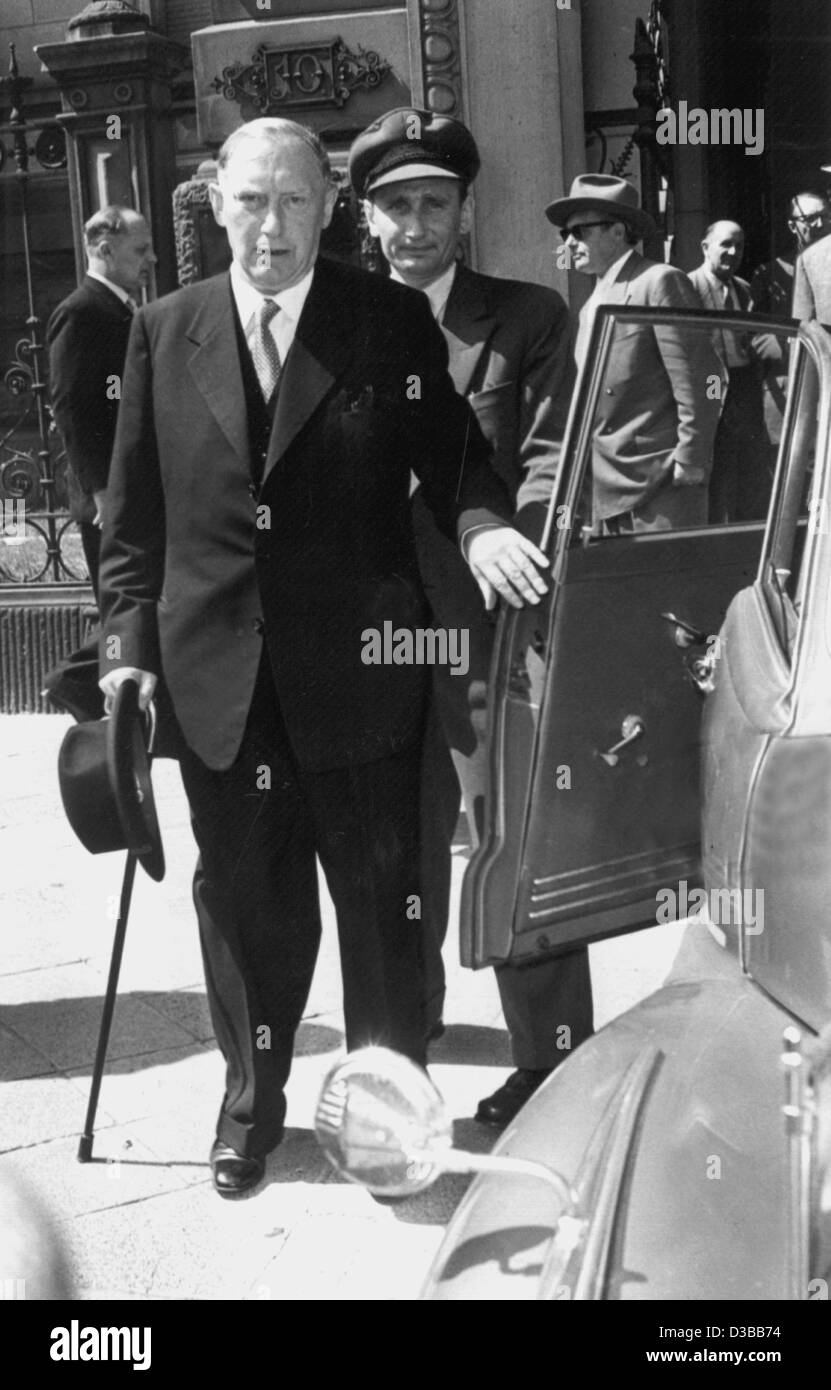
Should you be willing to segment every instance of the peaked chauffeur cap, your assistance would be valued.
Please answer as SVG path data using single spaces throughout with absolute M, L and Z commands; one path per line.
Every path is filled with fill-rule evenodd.
M 446 177 L 470 183 L 479 171 L 480 159 L 474 138 L 462 123 L 449 117 L 416 108 L 395 108 L 375 121 L 354 141 L 349 154 L 349 179 L 358 196 L 369 196 L 375 189 L 388 184 L 421 177 Z

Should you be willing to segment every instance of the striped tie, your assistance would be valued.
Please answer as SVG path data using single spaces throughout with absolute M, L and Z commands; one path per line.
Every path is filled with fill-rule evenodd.
M 270 323 L 279 311 L 279 306 L 272 300 L 264 298 L 255 315 L 254 330 L 251 347 L 254 365 L 265 401 L 269 402 L 278 384 L 281 371 L 281 364 L 278 350 L 270 328 Z

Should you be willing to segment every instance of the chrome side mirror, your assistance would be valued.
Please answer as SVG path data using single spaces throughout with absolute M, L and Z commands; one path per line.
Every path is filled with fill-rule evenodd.
M 387 1196 L 412 1196 L 430 1186 L 442 1172 L 504 1172 L 538 1177 L 555 1187 L 565 1208 L 575 1198 L 564 1178 L 546 1166 L 531 1160 L 461 1152 L 452 1148 L 452 1129 L 441 1094 L 426 1073 L 405 1057 L 382 1047 L 370 1047 L 353 1052 L 331 1069 L 324 1081 L 315 1116 L 315 1129 L 319 1143 L 336 1169 L 346 1178 Z

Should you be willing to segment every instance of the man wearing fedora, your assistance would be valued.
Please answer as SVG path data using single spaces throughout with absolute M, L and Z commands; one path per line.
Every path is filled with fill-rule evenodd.
M 223 145 L 210 194 L 214 215 L 229 237 L 232 270 L 181 290 L 138 312 L 132 329 L 109 489 L 102 556 L 102 686 L 109 700 L 127 677 L 138 679 L 145 704 L 162 672 L 186 743 L 180 762 L 200 855 L 194 889 L 212 1018 L 226 1065 L 226 1085 L 210 1159 L 215 1188 L 229 1197 L 259 1183 L 266 1155 L 282 1139 L 294 1037 L 310 988 L 321 931 L 315 857 L 321 862 L 337 913 L 347 1047 L 383 1042 L 423 1064 L 425 1048 L 417 904 L 420 751 L 427 685 L 422 665 L 366 663 L 367 630 L 415 629 L 426 617 L 408 512 L 411 469 L 447 535 L 465 537 L 468 561 L 490 603 L 497 593 L 519 606 L 545 593 L 541 551 L 506 523 L 509 499 L 487 463 L 486 445 L 468 407 L 452 390 L 444 341 L 419 294 L 318 255 L 320 236 L 332 215 L 337 193 L 325 149 L 315 134 L 290 120 L 262 118 L 239 127 Z
M 473 134 L 459 121 L 415 108 L 397 108 L 375 121 L 354 141 L 349 158 L 350 182 L 363 200 L 368 228 L 379 241 L 393 279 L 423 292 L 448 344 L 451 375 L 457 390 L 467 398 L 493 451 L 493 466 L 510 493 L 516 528 L 536 541 L 541 535 L 558 463 L 574 377 L 568 309 L 559 294 L 547 287 L 475 273 L 462 262 L 462 242 L 473 221 L 471 186 L 481 164 Z M 426 1021 L 429 1034 L 440 1036 L 445 984 L 441 950 L 448 924 L 452 844 L 462 792 L 474 846 L 481 831 L 486 771 L 486 688 L 495 628 L 460 551 L 438 528 L 418 488 L 412 502 L 419 564 L 435 626 L 469 632 L 470 667 L 464 679 L 441 666 L 433 669 L 433 701 L 425 744 L 422 787 L 422 911 L 425 949 Z M 499 967 L 496 975 L 516 1069 L 503 1086 L 479 1103 L 477 1119 L 504 1126 L 566 1053 L 556 1047 L 559 1025 L 568 1024 L 573 1047 L 592 1033 L 592 1006 L 587 952 L 583 949 L 531 968 Z
M 707 397 L 708 380 L 720 378 L 720 363 L 705 333 L 627 324 L 613 341 L 593 437 L 593 520 L 597 533 L 615 535 L 634 531 L 684 528 L 707 524 L 707 488 L 720 403 Z M 647 259 L 635 249 L 639 240 L 655 232 L 654 219 L 639 207 L 636 189 L 623 178 L 587 173 L 574 179 L 569 196 L 556 200 L 546 210 L 547 218 L 559 228 L 575 270 L 595 278 L 593 293 L 581 310 L 576 353 L 578 365 L 584 361 L 597 305 L 606 304 L 698 309 L 700 302 L 687 276 L 673 267 Z

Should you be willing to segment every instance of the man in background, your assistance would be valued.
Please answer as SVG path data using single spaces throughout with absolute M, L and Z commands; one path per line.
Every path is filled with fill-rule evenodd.
M 148 226 L 143 216 L 129 208 L 108 206 L 93 214 L 83 228 L 88 266 L 83 282 L 53 312 L 46 329 L 52 410 L 67 453 L 67 475 L 71 515 L 78 524 L 91 584 L 97 603 L 101 529 L 106 507 L 106 490 L 121 393 L 122 375 L 133 314 L 156 259 Z M 45 690 L 51 702 L 80 719 L 94 719 L 103 714 L 103 700 L 98 685 L 98 643 L 93 639 L 45 677 Z
M 815 234 L 810 243 L 803 248 L 795 263 L 793 298 L 791 312 L 793 317 L 799 319 L 816 319 L 825 325 L 831 325 L 831 236 L 827 235 L 830 225 L 827 209 L 822 219 L 815 209 L 811 221 L 811 229 Z
M 828 234 L 831 229 L 831 217 L 827 200 L 815 191 L 803 191 L 790 201 L 788 226 L 793 238 L 792 248 L 789 254 L 777 257 L 759 266 L 750 279 L 750 297 L 753 310 L 775 317 L 791 318 L 794 289 L 795 259 L 808 247 Z M 764 364 L 763 389 L 763 408 L 771 468 L 775 465 L 785 408 L 788 364 L 786 346 L 775 334 L 759 334 L 753 340 L 753 348 Z
M 714 332 L 713 341 L 721 366 L 721 412 L 715 438 L 713 464 L 709 492 L 709 519 L 711 523 L 757 520 L 765 517 L 770 496 L 772 477 L 763 410 L 761 365 L 750 335 L 728 330 Z M 745 239 L 743 229 L 734 221 L 720 220 L 708 227 L 702 242 L 703 264 L 689 274 L 703 307 L 718 312 L 746 312 L 752 307 L 749 284 L 736 274 L 743 258 Z
M 474 219 L 471 186 L 481 164 L 474 137 L 461 122 L 414 108 L 397 108 L 374 122 L 353 144 L 349 161 L 351 183 L 363 197 L 369 231 L 378 238 L 393 279 L 423 292 L 448 344 L 451 374 L 458 393 L 466 396 L 493 451 L 493 467 L 507 488 L 514 508 L 514 527 L 535 541 L 540 539 L 557 469 L 573 381 L 568 310 L 560 295 L 550 288 L 476 273 L 462 263 L 463 241 Z M 452 845 L 462 791 L 473 845 L 481 835 L 486 772 L 486 690 L 495 626 L 459 549 L 438 528 L 418 490 L 412 502 L 419 565 L 435 626 L 469 631 L 470 661 L 466 678 L 436 666 L 422 777 L 422 914 L 426 960 L 426 1023 L 428 1035 L 441 1036 L 445 981 L 441 952 L 448 925 Z M 587 951 L 581 950 L 529 967 L 499 966 L 495 974 L 517 1069 L 495 1093 L 479 1102 L 476 1118 L 487 1123 L 505 1125 L 566 1054 L 556 1048 L 557 1024 L 569 1024 L 574 1047 L 592 1031 L 592 1005 Z
M 596 533 L 612 535 L 706 525 L 707 489 L 719 405 L 707 399 L 707 378 L 718 371 L 718 362 L 706 335 L 665 325 L 629 324 L 616 328 L 594 426 L 592 450 L 592 509 Z M 576 352 L 578 367 L 585 359 L 596 309 L 603 304 L 698 309 L 700 303 L 686 275 L 673 267 L 647 259 L 636 249 L 638 241 L 656 231 L 652 217 L 640 208 L 636 189 L 625 180 L 611 175 L 585 174 L 574 179 L 569 196 L 556 200 L 545 209 L 548 219 L 559 227 L 575 271 L 595 277 L 593 292 L 581 310 Z

